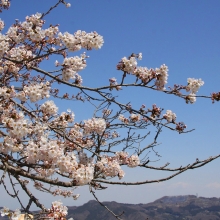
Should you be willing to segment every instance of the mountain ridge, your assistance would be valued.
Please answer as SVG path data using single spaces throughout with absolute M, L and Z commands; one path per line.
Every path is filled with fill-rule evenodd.
M 144 203 L 136 204 L 118 203 L 114 201 L 108 202 L 102 202 L 112 211 L 117 215 L 124 214 L 120 217 L 125 220 L 168 220 L 166 219 L 173 220 L 220 220 L 220 198 L 213 197 L 209 198 L 203 197 L 198 197 L 194 195 L 187 195 L 181 196 L 165 196 L 150 203 L 142 204 Z M 68 206 L 68 215 L 67 219 L 72 218 L 75 220 L 115 220 L 111 213 L 110 213 L 95 200 L 91 200 L 83 205 L 79 206 Z M 7 219 L 7 218 L 0 217 L 0 220 Z

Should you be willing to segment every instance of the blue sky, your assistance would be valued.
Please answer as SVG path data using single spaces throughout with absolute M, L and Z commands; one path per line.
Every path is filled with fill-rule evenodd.
M 123 56 L 129 56 L 132 52 L 136 53 L 143 52 L 143 58 L 138 65 L 155 68 L 164 63 L 169 67 L 169 74 L 168 85 L 181 84 L 186 85 L 188 77 L 201 78 L 206 84 L 199 90 L 198 95 L 210 95 L 210 93 L 220 91 L 219 81 L 220 77 L 220 15 L 219 11 L 220 1 L 216 0 L 207 1 L 203 0 L 182 1 L 178 0 L 174 1 L 168 0 L 164 1 L 142 0 L 117 0 L 76 0 L 70 2 L 72 6 L 68 9 L 61 5 L 46 18 L 46 26 L 52 24 L 60 24 L 60 31 L 73 33 L 78 30 L 96 31 L 104 37 L 105 43 L 101 50 L 87 52 L 90 57 L 87 61 L 87 67 L 81 74 L 83 78 L 84 85 L 94 87 L 108 84 L 108 78 L 115 77 L 120 79 L 122 73 L 116 70 L 116 64 Z M 157 149 L 162 156 L 160 164 L 171 162 L 171 167 L 183 165 L 194 162 L 196 158 L 203 159 L 220 153 L 219 138 L 220 127 L 219 122 L 219 103 L 212 104 L 211 100 L 199 99 L 192 105 L 186 105 L 183 100 L 173 96 L 164 95 L 160 92 L 131 88 L 133 89 L 124 89 L 118 93 L 120 100 L 125 102 L 132 101 L 133 106 L 138 108 L 142 104 L 146 104 L 148 108 L 155 104 L 165 109 L 170 109 L 176 113 L 178 121 L 184 121 L 189 129 L 195 128 L 195 132 L 180 135 L 173 132 L 164 130 L 159 139 L 160 145 Z M 102 201 L 113 201 L 131 203 L 147 203 L 166 195 L 182 195 L 191 194 L 209 197 L 215 196 L 220 198 L 220 177 L 219 173 L 220 159 L 204 167 L 193 171 L 189 171 L 167 182 L 143 186 L 127 187 L 112 186 L 107 190 L 96 193 Z M 5 32 L 17 17 L 22 22 L 26 16 L 40 12 L 44 12 L 57 1 L 13 0 L 9 11 L 4 11 L 0 16 L 6 22 Z M 94 113 L 83 106 L 79 106 L 74 103 L 67 103 L 59 107 L 61 111 L 70 108 L 75 112 L 77 120 L 87 119 Z M 161 175 L 147 170 L 135 172 L 131 169 L 126 169 L 126 180 L 135 180 L 139 178 L 155 179 Z M 75 192 L 81 194 L 79 201 L 65 200 L 65 205 L 80 205 L 92 199 L 87 187 L 83 187 Z M 5 197 L 4 205 L 1 201 L 0 206 L 7 205 L 11 208 L 16 208 L 18 204 L 14 200 L 10 200 Z M 46 69 L 54 69 L 53 65 L 56 58 L 48 60 L 48 65 L 42 65 Z M 39 195 L 49 204 L 56 198 L 43 195 Z

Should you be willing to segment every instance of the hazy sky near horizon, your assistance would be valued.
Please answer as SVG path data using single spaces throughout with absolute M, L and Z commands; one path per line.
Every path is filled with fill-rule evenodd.
M 201 78 L 206 83 L 202 86 L 197 95 L 209 95 L 213 92 L 220 91 L 220 4 L 220 0 L 188 0 L 184 1 L 160 0 L 119 0 L 77 0 L 73 1 L 69 0 L 71 7 L 67 8 L 61 5 L 45 18 L 47 27 L 51 24 L 60 24 L 59 28 L 62 33 L 66 31 L 73 33 L 78 30 L 83 30 L 87 32 L 96 31 L 104 37 L 104 46 L 99 50 L 86 52 L 90 57 L 87 61 L 87 69 L 81 73 L 84 86 L 108 85 L 108 78 L 115 77 L 120 79 L 122 73 L 116 70 L 116 65 L 120 59 L 133 53 L 143 52 L 143 58 L 138 65 L 155 68 L 165 63 L 169 68 L 168 87 L 176 84 L 187 85 L 187 78 Z M 138 107 L 142 104 L 146 104 L 148 108 L 155 104 L 166 110 L 170 109 L 177 114 L 177 121 L 184 121 L 188 129 L 197 129 L 190 133 L 181 135 L 165 129 L 159 139 L 160 144 L 156 149 L 162 157 L 158 164 L 161 165 L 170 162 L 170 168 L 194 162 L 196 158 L 203 159 L 216 155 L 220 153 L 219 139 L 220 133 L 220 103 L 212 104 L 210 99 L 198 99 L 194 105 L 186 105 L 182 99 L 169 95 L 165 95 L 160 92 L 132 88 L 134 89 L 124 89 L 118 93 L 119 97 L 125 103 L 131 100 L 134 107 Z M 191 194 L 208 197 L 220 197 L 220 176 L 219 172 L 220 158 L 202 168 L 186 172 L 166 182 L 139 186 L 110 186 L 108 190 L 98 191 L 97 194 L 101 201 L 112 201 L 128 203 L 145 203 L 153 201 L 163 196 Z M 56 4 L 55 0 L 46 1 L 38 0 L 12 0 L 10 9 L 0 15 L 6 26 L 2 33 L 6 31 L 16 18 L 24 22 L 25 16 L 41 12 L 45 12 L 51 5 Z M 125 180 L 133 181 L 147 179 L 156 179 L 162 175 L 146 170 L 125 169 L 126 175 Z M 76 120 L 86 119 L 92 116 L 92 112 L 85 108 L 79 108 L 74 102 L 59 106 L 62 111 L 70 108 L 76 113 Z M 82 195 L 77 201 L 61 198 L 65 205 L 71 206 L 84 204 L 92 198 L 87 186 L 75 190 Z M 18 201 L 7 197 L 4 188 L 0 186 L 1 193 L 4 199 L 0 201 L 0 206 L 7 206 L 11 208 L 19 208 Z M 36 192 L 39 198 L 44 200 L 48 208 L 51 202 L 58 198 Z M 55 59 L 48 61 L 52 69 Z M 44 69 L 51 69 L 45 63 Z M 156 161 L 151 165 L 157 165 Z

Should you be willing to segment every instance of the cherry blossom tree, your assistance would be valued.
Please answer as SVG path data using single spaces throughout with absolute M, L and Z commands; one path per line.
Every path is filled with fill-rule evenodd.
M 171 87 L 165 88 L 168 78 L 168 67 L 164 64 L 155 69 L 138 66 L 138 60 L 142 59 L 142 53 L 132 53 L 127 57 L 123 57 L 116 66 L 119 79 L 113 77 L 106 81 L 106 85 L 96 88 L 84 86 L 80 71 L 86 68 L 87 53 L 94 49 L 101 49 L 104 42 L 103 37 L 96 32 L 87 33 L 81 30 L 61 33 L 58 24 L 48 26 L 46 18 L 55 8 L 64 6 L 68 7 L 72 6 L 63 0 L 58 0 L 48 11 L 28 16 L 22 21 L 15 20 L 11 27 L 3 33 L 4 21 L 0 21 L 0 74 L 0 120 L 1 126 L 0 133 L 1 137 L 0 148 L 0 168 L 3 174 L 0 179 L 0 183 L 10 196 L 17 199 L 24 213 L 31 213 L 30 208 L 33 203 L 43 211 L 49 218 L 64 219 L 67 213 L 67 208 L 57 201 L 53 202 L 51 209 L 47 209 L 42 202 L 28 189 L 31 184 L 42 193 L 47 193 L 77 199 L 79 195 L 73 193 L 75 187 L 89 185 L 90 191 L 98 201 L 94 190 L 105 189 L 107 184 L 130 185 L 138 185 L 166 181 L 188 170 L 199 168 L 216 159 L 220 156 L 218 155 L 202 160 L 198 159 L 190 164 L 170 169 L 168 163 L 163 166 L 151 166 L 151 160 L 147 155 L 148 151 L 156 147 L 158 138 L 163 128 L 180 134 L 190 132 L 184 123 L 178 121 L 175 113 L 170 110 L 164 110 L 153 103 L 152 108 L 147 108 L 145 104 L 135 107 L 130 103 L 119 102 L 120 90 L 130 87 L 135 91 L 137 87 L 176 96 L 184 100 L 188 104 L 194 104 L 197 97 L 210 99 L 214 102 L 220 100 L 220 93 L 214 93 L 210 96 L 198 96 L 197 92 L 204 83 L 201 79 L 188 78 L 186 85 L 175 85 Z M 158 179 L 130 182 L 123 182 L 125 173 L 122 168 L 126 166 L 132 168 L 141 167 L 144 173 L 146 169 L 169 171 L 167 177 Z M 75 121 L 74 108 L 60 113 L 56 101 L 68 100 L 91 104 L 91 118 L 80 121 Z M 56 61 L 50 72 L 43 69 L 40 65 L 53 57 L 58 57 L 62 62 Z M 151 128 L 157 130 L 150 144 L 143 144 L 149 133 L 139 132 Z M 20 214 L 19 209 L 12 213 L 5 207 L 0 213 L 16 220 Z M 24 204 L 17 189 L 18 184 L 28 196 L 29 200 L 28 204 Z M 1 0 L 0 10 L 10 9 L 10 0 Z M 5 182 L 8 178 L 14 191 L 10 192 Z M 76 51 L 82 51 L 81 56 L 73 56 Z M 133 79 L 132 83 L 125 82 L 128 76 Z M 118 219 L 122 218 L 118 215 L 112 213 Z

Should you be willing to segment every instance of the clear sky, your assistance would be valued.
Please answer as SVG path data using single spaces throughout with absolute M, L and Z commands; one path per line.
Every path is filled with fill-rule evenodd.
M 52 24 L 60 24 L 60 31 L 73 33 L 78 30 L 83 30 L 87 32 L 96 31 L 104 37 L 105 43 L 101 50 L 87 52 L 90 57 L 87 61 L 87 69 L 81 73 L 83 80 L 83 85 L 95 87 L 108 84 L 108 79 L 112 77 L 120 78 L 122 73 L 116 70 L 116 65 L 122 57 L 129 56 L 132 52 L 136 53 L 143 52 L 143 58 L 138 65 L 155 68 L 165 63 L 169 68 L 168 86 L 172 86 L 176 83 L 186 85 L 189 77 L 202 79 L 206 84 L 199 90 L 198 95 L 209 95 L 213 92 L 220 92 L 220 15 L 219 11 L 220 5 L 220 0 L 188 0 L 184 1 L 160 0 L 119 0 L 69 0 L 72 6 L 68 9 L 62 6 L 54 10 L 46 19 L 46 26 Z M 220 103 L 211 104 L 211 100 L 198 99 L 194 105 L 186 105 L 183 100 L 173 96 L 164 95 L 160 92 L 144 90 L 125 89 L 118 93 L 124 102 L 132 101 L 134 107 L 144 103 L 149 107 L 156 104 L 166 110 L 170 109 L 177 114 L 177 121 L 184 121 L 189 129 L 195 128 L 195 132 L 180 135 L 170 131 L 164 131 L 159 138 L 160 145 L 157 149 L 162 157 L 159 164 L 170 162 L 172 167 L 183 165 L 194 162 L 196 158 L 203 159 L 220 153 L 219 139 L 220 133 Z M 167 182 L 141 186 L 125 187 L 113 186 L 106 190 L 97 193 L 101 201 L 114 201 L 128 203 L 144 203 L 151 202 L 163 196 L 191 194 L 208 197 L 220 197 L 220 176 L 219 171 L 220 159 L 204 167 L 193 171 L 189 171 Z M 0 16 L 6 22 L 5 32 L 16 18 L 23 22 L 26 16 L 40 12 L 44 12 L 57 1 L 53 0 L 46 1 L 40 0 L 12 0 L 10 11 L 4 11 Z M 132 169 L 126 169 L 126 179 L 134 181 L 138 179 L 154 179 L 160 177 L 160 174 L 147 170 L 136 172 Z M 60 106 L 60 110 L 72 109 L 76 115 L 76 120 L 88 119 L 93 114 L 86 108 L 77 108 L 76 102 Z M 82 194 L 77 202 L 69 199 L 63 200 L 65 205 L 81 205 L 92 198 L 87 187 L 83 187 L 75 192 Z M 5 196 L 3 186 L 0 189 L 5 199 L 0 201 L 0 206 L 18 207 L 18 202 Z M 47 195 L 42 195 L 38 193 L 40 198 L 44 199 L 49 206 L 50 202 L 56 199 Z M 49 61 L 49 66 L 43 66 L 47 69 L 53 69 L 55 58 Z

